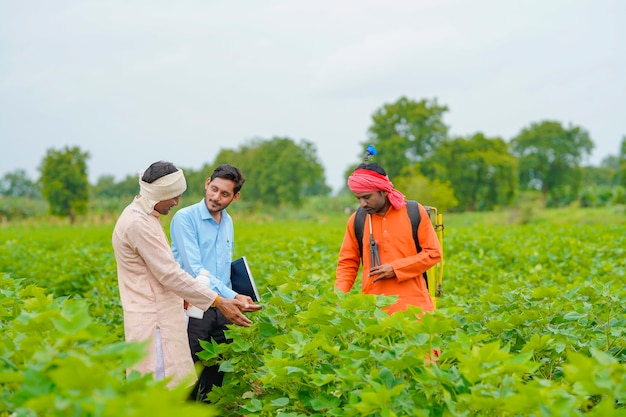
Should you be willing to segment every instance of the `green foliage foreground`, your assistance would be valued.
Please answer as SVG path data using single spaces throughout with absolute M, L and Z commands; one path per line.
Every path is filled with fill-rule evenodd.
M 206 346 L 205 358 L 209 363 L 222 355 L 222 369 L 233 374 L 229 384 L 211 395 L 222 406 L 238 403 L 251 415 L 325 415 L 348 416 L 372 415 L 475 416 L 556 415 L 622 415 L 626 389 L 624 355 L 626 320 L 622 311 L 626 293 L 622 285 L 626 268 L 624 257 L 624 226 L 476 227 L 448 231 L 446 296 L 438 302 L 438 311 L 417 321 L 413 311 L 388 317 L 380 312 L 372 298 L 354 293 L 346 297 L 336 296 L 329 290 L 335 252 L 325 242 L 326 228 L 317 224 L 317 233 L 300 239 L 292 233 L 288 250 L 281 250 L 278 263 L 257 262 L 265 271 L 267 294 L 264 309 L 251 329 L 232 329 L 233 344 L 226 346 Z M 442 352 L 435 365 L 430 362 L 432 348 L 440 348 Z
M 236 218 L 238 253 L 249 257 L 265 309 L 252 315 L 253 327 L 229 330 L 234 342 L 228 345 L 205 344 L 204 361 L 214 363 L 219 356 L 222 369 L 227 373 L 224 386 L 210 394 L 220 415 L 295 416 L 315 415 L 324 416 L 617 416 L 626 415 L 626 360 L 625 273 L 626 225 L 588 224 L 447 227 L 444 297 L 438 301 L 438 311 L 416 320 L 417 310 L 388 316 L 379 311 L 386 300 L 358 294 L 358 288 L 348 295 L 336 295 L 332 288 L 335 261 L 346 221 L 342 219 L 255 223 Z M 0 345 L 1 415 L 133 415 L 141 413 L 156 415 L 211 415 L 213 407 L 197 408 L 181 402 L 184 389 L 171 391 L 147 378 L 124 378 L 124 368 L 139 357 L 140 347 L 120 342 L 121 311 L 115 290 L 116 280 L 109 253 L 110 229 L 49 229 L 41 233 L 29 229 L 27 241 L 20 227 L 0 229 L 0 265 L 5 273 L 0 284 L 2 341 Z M 24 264 L 24 250 L 37 253 Z M 442 351 L 436 361 L 431 352 L 436 348 Z M 76 291 L 69 300 L 64 291 Z M 108 304 L 111 314 L 102 314 Z
M 4 274 L 0 274 L 0 302 L 1 308 L 0 325 L 3 336 L 0 346 L 0 382 L 2 386 L 0 393 L 0 415 L 20 417 L 45 416 L 172 416 L 182 412 L 191 415 L 217 415 L 201 406 L 183 402 L 186 393 L 184 389 L 167 390 L 162 382 L 156 382 L 152 378 L 133 374 L 125 381 L 123 376 L 125 368 L 141 359 L 144 346 L 111 340 L 106 327 L 94 321 L 84 300 L 75 300 L 64 297 L 54 298 L 41 288 L 11 279 Z

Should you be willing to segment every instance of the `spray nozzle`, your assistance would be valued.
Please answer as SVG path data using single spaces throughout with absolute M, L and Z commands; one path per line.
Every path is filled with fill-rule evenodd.
M 377 154 L 377 152 L 376 148 L 372 145 L 368 145 L 368 146 L 366 149 L 366 153 L 364 158 L 364 162 L 368 162 L 371 157 Z

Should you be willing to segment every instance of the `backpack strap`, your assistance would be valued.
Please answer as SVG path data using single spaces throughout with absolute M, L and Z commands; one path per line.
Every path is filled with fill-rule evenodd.
M 365 210 L 361 207 L 359 207 L 356 212 L 354 220 L 354 228 L 357 242 L 358 242 L 360 257 L 362 258 L 363 254 L 363 250 L 362 245 L 364 225 L 366 216 Z
M 407 211 L 411 222 L 412 230 L 412 236 L 414 240 L 417 253 L 420 253 L 422 250 L 418 237 L 417 232 L 419 225 L 421 221 L 421 215 L 417 201 L 413 200 L 407 200 Z M 423 274 L 427 289 L 428 289 L 428 279 L 426 270 Z
M 417 232 L 419 225 L 421 221 L 421 216 L 418 203 L 414 200 L 407 200 L 407 209 L 409 217 L 411 222 L 412 230 L 412 236 L 414 240 L 417 252 L 418 254 L 422 250 L 417 237 Z

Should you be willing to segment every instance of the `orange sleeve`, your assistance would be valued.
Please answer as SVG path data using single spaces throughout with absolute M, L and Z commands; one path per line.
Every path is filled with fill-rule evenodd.
M 347 222 L 346 229 L 341 247 L 339 253 L 338 261 L 336 271 L 336 276 L 335 287 L 344 292 L 348 292 L 352 287 L 356 279 L 361 261 L 360 257 L 358 244 L 356 238 L 354 228 L 354 221 L 355 213 L 353 213 Z

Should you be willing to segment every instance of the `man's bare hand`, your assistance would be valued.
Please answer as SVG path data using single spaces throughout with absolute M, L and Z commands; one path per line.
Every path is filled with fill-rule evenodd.
M 216 306 L 228 320 L 235 324 L 239 326 L 245 327 L 249 327 L 251 325 L 251 321 L 241 312 L 244 308 L 244 303 L 240 300 L 222 297 L 218 301 Z
M 388 263 L 377 266 L 372 267 L 369 272 L 369 276 L 376 276 L 373 281 L 374 282 L 381 280 L 395 278 L 395 272 L 391 264 Z
M 241 310 L 244 312 L 254 312 L 259 310 L 263 307 L 261 305 L 255 304 L 251 297 L 248 296 L 243 294 L 237 294 L 234 298 L 244 303 L 244 307 Z

